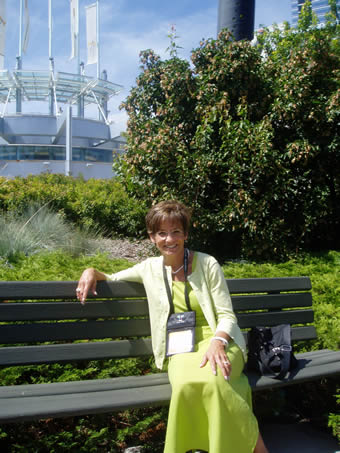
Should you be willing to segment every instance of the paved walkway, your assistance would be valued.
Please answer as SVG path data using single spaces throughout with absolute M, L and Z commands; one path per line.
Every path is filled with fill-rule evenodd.
M 266 423 L 261 426 L 261 432 L 267 447 L 271 453 L 340 453 L 340 446 L 335 438 L 326 432 L 317 429 L 309 423 L 300 422 L 302 423 L 290 424 L 274 424 Z

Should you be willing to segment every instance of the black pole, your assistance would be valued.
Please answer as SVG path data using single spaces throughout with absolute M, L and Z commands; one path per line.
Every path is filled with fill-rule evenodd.
M 226 28 L 231 31 L 236 41 L 245 39 L 248 40 L 252 40 L 254 35 L 255 0 L 219 0 L 218 15 L 218 21 L 217 34 L 223 29 Z

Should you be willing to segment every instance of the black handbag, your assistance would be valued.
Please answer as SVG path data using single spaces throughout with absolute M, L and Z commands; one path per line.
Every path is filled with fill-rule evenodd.
M 282 324 L 271 328 L 265 327 L 253 327 L 248 333 L 248 369 L 256 371 L 262 375 L 269 376 L 278 379 L 282 379 L 286 376 L 287 372 L 293 369 L 297 366 L 297 360 L 293 353 L 291 343 L 291 334 L 290 325 L 286 324 Z

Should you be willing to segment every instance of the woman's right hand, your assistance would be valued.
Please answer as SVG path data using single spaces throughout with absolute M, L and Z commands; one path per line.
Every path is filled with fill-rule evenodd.
M 102 278 L 98 278 L 98 274 L 101 274 L 93 268 L 87 268 L 82 274 L 79 280 L 76 291 L 77 298 L 81 304 L 84 304 L 87 298 L 89 291 L 96 296 L 97 294 L 96 290 L 97 280 Z

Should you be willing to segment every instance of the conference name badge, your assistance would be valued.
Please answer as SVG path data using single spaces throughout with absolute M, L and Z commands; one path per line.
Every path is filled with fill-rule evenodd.
M 170 316 L 167 325 L 167 339 L 166 356 L 168 357 L 176 354 L 192 352 L 194 351 L 195 339 L 195 333 L 196 313 L 193 311 L 189 311 L 187 312 L 179 313 L 175 313 Z

